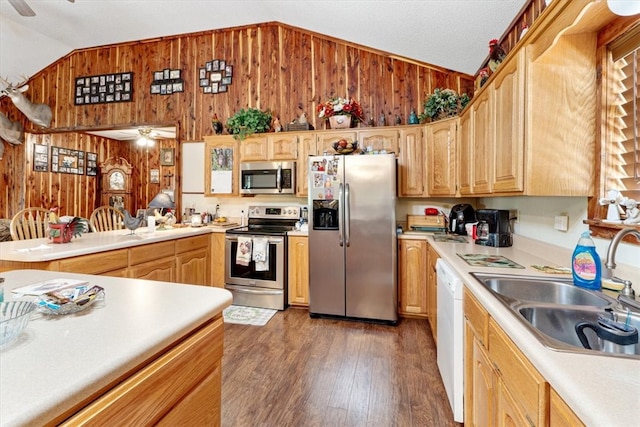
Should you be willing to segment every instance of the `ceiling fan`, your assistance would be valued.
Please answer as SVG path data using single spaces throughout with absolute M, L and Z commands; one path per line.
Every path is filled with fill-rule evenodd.
M 26 2 L 25 0 L 8 0 L 9 2 L 14 8 L 21 16 L 28 17 L 35 16 L 36 14 Z M 75 0 L 68 0 L 70 2 L 74 4 Z

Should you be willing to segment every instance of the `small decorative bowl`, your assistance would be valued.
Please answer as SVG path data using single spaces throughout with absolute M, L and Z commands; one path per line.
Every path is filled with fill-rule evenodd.
M 10 344 L 17 339 L 28 323 L 32 312 L 38 307 L 33 302 L 25 301 L 10 301 L 0 303 L 0 348 Z
M 349 154 L 357 150 L 358 146 L 358 142 L 356 141 L 351 142 L 344 140 L 348 143 L 345 147 L 341 147 L 340 145 L 340 141 L 335 142 L 333 145 L 334 150 L 339 154 Z

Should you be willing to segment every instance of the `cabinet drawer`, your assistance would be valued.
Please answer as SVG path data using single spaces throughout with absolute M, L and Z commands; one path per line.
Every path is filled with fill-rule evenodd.
M 465 286 L 463 299 L 464 308 L 464 314 L 475 335 L 485 347 L 488 347 L 488 329 L 489 317 L 488 313 Z
M 208 248 L 209 238 L 207 234 L 198 236 L 180 239 L 176 240 L 176 253 L 181 253 L 191 251 L 197 249 L 204 248 Z
M 82 274 L 97 274 L 122 269 L 126 269 L 128 265 L 127 249 L 110 251 L 60 260 L 58 263 L 58 270 Z
M 175 255 L 175 242 L 173 241 L 156 243 L 134 247 L 129 249 L 129 265 L 131 266 Z
M 546 408 L 549 397 L 548 386 L 544 379 L 493 319 L 489 319 L 489 354 L 495 368 L 499 373 L 500 377 L 515 399 L 524 410 L 527 417 L 537 425 L 544 425 L 546 418 Z
M 205 387 L 213 380 L 214 385 L 219 384 L 218 379 L 223 346 L 223 321 L 219 317 L 175 347 L 145 366 L 139 371 L 119 384 L 61 425 L 65 426 L 89 424 L 94 425 L 154 425 L 174 408 L 179 407 L 178 403 L 185 397 L 193 398 L 192 393 L 200 391 L 200 384 L 206 385 L 199 394 L 214 391 L 214 387 Z M 202 414 L 214 414 L 214 418 L 219 415 L 219 387 L 212 395 L 208 395 L 209 400 L 200 397 L 199 402 L 206 402 L 205 406 L 197 409 Z M 214 421 L 213 425 L 219 425 L 219 418 Z

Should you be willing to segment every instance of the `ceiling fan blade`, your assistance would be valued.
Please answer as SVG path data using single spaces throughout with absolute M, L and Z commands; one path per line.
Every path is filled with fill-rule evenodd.
M 24 0 L 8 0 L 9 2 L 21 16 L 28 17 L 35 16 L 36 14 L 35 13 Z
M 75 0 L 67 0 L 70 1 L 68 2 L 75 3 Z

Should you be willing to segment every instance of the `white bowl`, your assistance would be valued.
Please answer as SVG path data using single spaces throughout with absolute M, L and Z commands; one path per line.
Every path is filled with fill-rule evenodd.
M 0 347 L 8 345 L 17 339 L 28 323 L 32 312 L 37 308 L 36 304 L 28 301 L 9 301 L 0 303 Z

